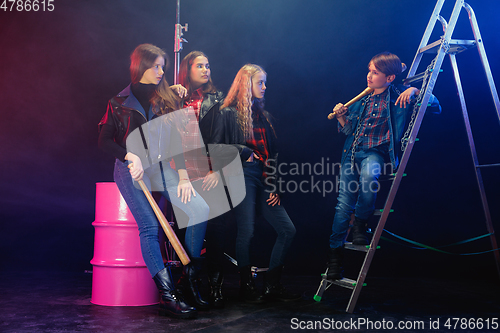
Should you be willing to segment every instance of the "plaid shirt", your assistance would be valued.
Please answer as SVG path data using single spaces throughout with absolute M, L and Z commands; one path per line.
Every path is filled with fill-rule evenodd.
M 367 101 L 365 107 L 360 125 L 361 127 L 360 133 L 357 146 L 359 150 L 365 150 L 385 144 L 390 142 L 390 136 L 388 118 L 388 108 L 386 104 L 386 98 L 388 93 L 387 88 L 383 93 L 376 95 L 371 95 Z
M 261 112 L 254 109 L 252 113 L 253 123 L 253 130 L 254 138 L 252 141 L 251 139 L 247 141 L 247 146 L 253 150 L 258 156 L 261 161 L 265 164 L 269 156 L 268 145 L 266 138 L 266 132 L 265 127 L 263 122 L 266 121 L 264 117 Z M 266 175 L 264 172 L 263 176 L 266 177 Z
M 199 127 L 199 116 L 202 100 L 203 102 L 203 96 L 200 89 L 193 92 L 190 99 L 184 103 L 184 108 L 189 108 L 186 110 L 191 110 L 194 112 L 187 111 L 188 122 L 185 128 L 185 132 L 182 135 L 182 141 L 186 168 L 189 177 L 192 182 L 205 177 L 210 170 L 209 161 L 207 156 L 205 153 L 205 147 L 203 144 Z

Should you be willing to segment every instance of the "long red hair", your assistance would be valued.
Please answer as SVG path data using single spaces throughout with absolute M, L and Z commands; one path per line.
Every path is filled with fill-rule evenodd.
M 236 76 L 221 108 L 232 106 L 236 108 L 238 115 L 238 123 L 244 134 L 246 140 L 254 139 L 253 138 L 252 106 L 256 106 L 259 110 L 264 111 L 264 99 L 252 98 L 252 77 L 258 73 L 268 74 L 259 66 L 254 64 L 245 64 L 238 72 Z

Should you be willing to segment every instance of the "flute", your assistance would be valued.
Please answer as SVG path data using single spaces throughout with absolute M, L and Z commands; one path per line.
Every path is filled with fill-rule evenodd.
M 363 97 L 371 93 L 373 90 L 374 89 L 368 87 L 359 94 L 344 105 L 346 107 L 348 107 Z M 328 115 L 328 119 L 330 120 L 334 118 L 336 114 L 336 112 L 333 112 Z

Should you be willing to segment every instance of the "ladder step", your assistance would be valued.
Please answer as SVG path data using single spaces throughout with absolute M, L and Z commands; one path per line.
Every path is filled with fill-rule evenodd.
M 483 165 L 476 165 L 476 168 L 491 167 L 496 167 L 500 166 L 500 164 L 485 164 Z
M 379 182 L 386 181 L 393 181 L 396 177 L 396 173 L 392 173 L 392 174 L 385 175 L 381 175 L 379 178 Z M 403 173 L 403 177 L 405 177 L 408 175 L 405 173 Z M 417 141 L 418 141 L 418 139 L 414 140 Z
M 376 209 L 373 214 L 374 216 L 378 216 L 382 215 L 383 211 L 383 209 Z M 393 208 L 392 210 L 391 208 L 389 212 L 390 213 L 394 212 Z
M 336 285 L 346 288 L 350 289 L 354 289 L 358 281 L 347 278 L 342 278 L 344 279 L 336 280 L 326 280 L 329 282 Z M 365 282 L 362 286 L 366 286 Z
M 425 72 L 423 72 L 404 79 L 404 85 L 410 85 L 418 82 L 423 81 L 423 80 L 425 76 Z M 444 71 L 441 68 L 439 71 L 440 73 Z
M 449 49 L 448 53 L 455 54 L 459 53 L 476 46 L 476 40 L 465 40 L 451 39 L 449 43 Z M 441 46 L 441 40 L 432 43 L 418 50 L 419 53 L 438 53 Z
M 364 252 L 368 252 L 370 245 L 356 245 L 351 243 L 353 242 L 347 242 L 345 243 L 344 244 L 344 248 L 346 249 L 358 251 Z
M 344 248 L 349 250 L 353 250 L 363 252 L 368 252 L 370 248 L 370 245 L 356 245 L 351 243 L 353 242 L 348 242 L 344 243 Z M 380 246 L 377 246 L 376 249 L 380 249 Z
M 404 79 L 404 85 L 410 85 L 419 82 L 423 80 L 425 75 L 425 72 L 424 72 L 417 74 L 408 78 Z

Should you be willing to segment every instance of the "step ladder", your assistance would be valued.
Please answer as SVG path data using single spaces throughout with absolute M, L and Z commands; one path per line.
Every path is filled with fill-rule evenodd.
M 339 285 L 353 290 L 346 311 L 352 314 L 362 288 L 365 284 L 365 279 L 394 200 L 419 130 L 426 109 L 445 56 L 449 55 L 460 100 L 462 112 L 466 128 L 471 153 L 475 168 L 476 178 L 480 193 L 487 229 L 490 235 L 490 240 L 493 250 L 498 249 L 484 187 L 480 169 L 485 167 L 500 166 L 500 164 L 479 165 L 473 138 L 456 60 L 456 54 L 472 48 L 477 48 L 486 76 L 497 114 L 500 122 L 500 104 L 497 91 L 495 86 L 475 15 L 471 7 L 462 0 L 456 0 L 449 23 L 440 15 L 445 0 L 438 0 L 432 14 L 404 84 L 411 84 L 422 80 L 422 86 L 410 122 L 408 130 L 403 137 L 402 143 L 403 154 L 399 168 L 394 178 L 377 226 L 373 235 L 371 243 L 364 248 L 360 247 L 353 247 L 347 243 L 346 248 L 366 251 L 366 255 L 357 280 L 346 279 L 338 280 L 327 280 L 326 273 L 322 275 L 322 280 L 314 299 L 320 301 L 324 291 L 333 284 Z M 466 40 L 452 39 L 453 32 L 462 9 L 467 11 L 474 36 L 474 40 Z M 433 53 L 437 55 L 423 73 L 415 74 L 424 53 Z M 443 26 L 444 34 L 441 39 L 432 43 L 428 43 L 438 19 Z M 500 255 L 498 251 L 493 251 L 497 270 L 500 276 Z

